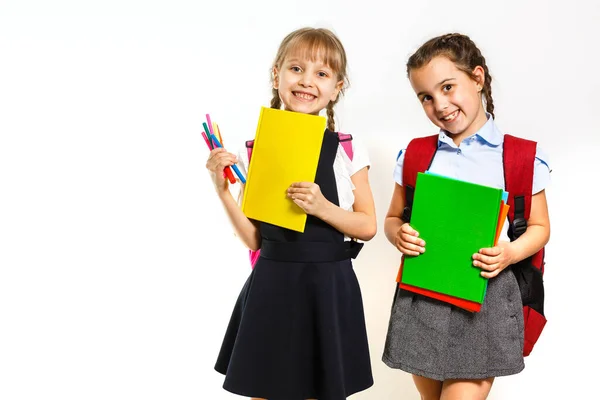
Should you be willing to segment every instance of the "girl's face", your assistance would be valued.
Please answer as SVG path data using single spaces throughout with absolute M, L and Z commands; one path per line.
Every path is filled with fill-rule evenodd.
M 336 74 L 318 56 L 313 60 L 293 55 L 285 58 L 279 69 L 274 68 L 274 87 L 278 89 L 280 98 L 286 110 L 316 115 L 328 105 L 330 101 L 335 101 L 343 85 L 343 81 L 338 81 Z
M 427 65 L 410 71 L 409 77 L 411 84 L 420 101 L 427 116 L 438 127 L 456 136 L 461 140 L 475 133 L 486 123 L 487 119 L 481 98 L 481 93 L 485 75 L 482 66 L 477 66 L 473 71 L 475 79 L 457 68 L 454 62 L 443 56 L 434 57 Z

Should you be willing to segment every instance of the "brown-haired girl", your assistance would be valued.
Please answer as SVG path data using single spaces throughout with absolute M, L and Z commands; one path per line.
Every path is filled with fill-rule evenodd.
M 548 242 L 550 231 L 549 217 L 544 189 L 549 182 L 550 171 L 547 159 L 537 146 L 534 165 L 531 212 L 525 233 L 511 243 L 505 228 L 496 247 L 474 250 L 473 265 L 481 269 L 481 275 L 489 279 L 484 303 L 480 312 L 472 313 L 440 301 L 398 289 L 394 300 L 383 358 L 386 365 L 411 373 L 422 399 L 486 399 L 495 377 L 519 373 L 523 368 L 523 313 L 520 291 L 515 277 L 508 267 L 534 254 Z M 503 150 L 504 135 L 495 124 L 491 85 L 492 80 L 485 58 L 470 38 L 461 34 L 448 34 L 428 40 L 408 59 L 407 68 L 410 82 L 428 118 L 440 129 L 436 152 L 429 171 L 471 182 L 504 189 Z M 418 256 L 424 252 L 427 238 L 421 236 L 402 218 L 406 201 L 403 180 L 404 149 L 399 154 L 394 174 L 396 185 L 385 222 L 386 237 L 405 256 Z M 440 205 L 452 213 L 452 199 L 440 199 Z M 447 232 L 454 236 L 460 232 Z

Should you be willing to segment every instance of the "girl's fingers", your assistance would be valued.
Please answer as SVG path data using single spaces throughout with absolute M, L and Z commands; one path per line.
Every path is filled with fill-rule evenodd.
M 233 163 L 229 162 L 218 162 L 220 163 L 215 163 L 207 164 L 206 167 L 209 171 L 214 172 L 221 171 L 227 167 L 233 165 Z
M 297 199 L 293 199 L 293 202 L 298 205 L 298 206 L 304 210 L 306 210 L 308 205 L 303 200 Z
M 425 245 L 425 241 L 413 235 L 408 234 L 403 232 L 400 236 L 403 241 L 422 247 L 426 246 Z
M 233 165 L 237 161 L 235 157 L 229 154 L 222 154 L 218 155 L 211 159 L 211 158 L 207 161 L 206 168 L 214 172 L 220 169 L 224 169 L 225 167 Z
M 477 253 L 473 255 L 474 262 L 474 266 L 476 262 L 482 265 L 493 265 L 497 263 L 497 261 L 496 257 L 487 256 Z
M 485 264 L 481 262 L 477 261 L 474 261 L 473 264 L 475 267 L 480 268 L 485 271 L 490 271 L 490 272 L 495 270 L 498 269 L 499 265 L 498 263 L 492 264 Z
M 480 275 L 485 278 L 491 278 L 495 277 L 500 273 L 500 269 L 498 267 L 490 272 L 482 271 Z
M 503 249 L 501 249 L 503 248 L 498 246 L 496 247 L 488 248 L 484 248 L 480 249 L 479 253 L 486 256 L 497 256 L 501 254 Z
M 316 185 L 315 183 L 311 182 L 295 182 L 290 185 L 290 186 L 296 188 L 310 188 L 311 186 Z
M 225 153 L 227 152 L 223 149 L 221 148 L 217 148 L 213 150 L 211 150 L 211 152 L 209 154 L 208 160 L 214 159 L 214 158 L 219 156 L 220 155 Z
M 401 243 L 400 245 L 399 243 L 398 248 L 403 254 L 413 256 L 417 256 L 421 254 L 420 252 L 409 248 L 404 246 Z
M 421 254 L 426 251 L 424 247 L 406 240 L 404 240 L 404 234 L 402 234 L 398 239 L 397 243 L 398 241 L 399 246 L 413 253 L 413 254 L 410 255 L 416 255 Z M 412 238 L 412 236 L 408 235 L 406 235 L 410 238 Z
M 309 196 L 307 194 L 299 193 L 289 193 L 288 196 L 289 197 L 294 200 L 301 200 L 302 202 L 306 202 L 309 200 Z
M 208 160 L 217 159 L 218 159 L 225 156 L 229 157 L 233 159 L 237 162 L 237 157 L 235 154 L 227 152 L 226 150 L 221 148 L 216 148 L 218 149 L 215 149 L 210 152 Z
M 415 230 L 407 223 L 406 223 L 401 226 L 402 233 L 403 232 L 410 235 L 418 237 L 419 235 L 419 233 Z
M 311 192 L 310 188 L 303 188 L 295 187 L 291 187 L 287 189 L 288 193 L 293 194 L 300 193 L 307 194 L 311 193 Z

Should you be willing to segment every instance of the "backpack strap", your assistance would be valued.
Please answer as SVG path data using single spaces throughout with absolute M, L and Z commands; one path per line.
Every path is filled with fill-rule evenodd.
M 515 240 L 526 231 L 531 208 L 534 168 L 537 142 L 515 137 L 510 135 L 505 135 L 503 149 L 503 163 L 505 179 L 505 189 L 509 194 L 508 201 L 509 207 L 509 226 L 508 235 L 511 241 Z M 539 338 L 547 320 L 544 315 L 544 288 L 543 281 L 545 248 L 542 248 L 533 255 L 511 266 L 512 271 L 517 281 L 521 295 L 523 307 L 524 329 L 523 356 L 528 356 Z
M 354 153 L 353 155 L 352 139 L 353 139 L 351 134 L 346 134 L 339 132 L 338 131 L 338 135 L 339 141 L 343 148 L 346 153 L 352 162 Z
M 339 141 L 343 148 L 346 153 L 351 161 L 353 160 L 353 153 L 352 140 L 353 138 L 351 134 L 346 134 L 338 132 Z M 254 140 L 249 140 L 245 143 L 247 151 L 248 159 L 250 161 L 252 155 Z
M 405 207 L 403 211 L 402 220 L 405 222 L 410 222 L 413 201 L 417 175 L 418 172 L 424 172 L 430 167 L 438 147 L 438 143 L 439 139 L 437 134 L 430 136 L 412 139 L 407 147 L 403 164 L 403 186 L 405 190 Z
M 510 135 L 504 135 L 503 160 L 505 184 L 505 190 L 509 193 L 508 204 L 510 206 L 508 215 L 509 221 L 509 236 L 512 241 L 521 236 L 527 229 L 527 221 L 530 215 L 533 183 L 534 166 L 537 144 L 536 142 Z
M 246 150 L 247 148 L 248 161 L 250 161 L 252 154 L 254 142 L 254 140 L 249 140 L 245 142 Z

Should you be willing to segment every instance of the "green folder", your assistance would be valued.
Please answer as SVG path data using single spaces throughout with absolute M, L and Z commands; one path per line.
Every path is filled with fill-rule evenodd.
M 428 173 L 418 173 L 416 183 L 410 224 L 426 243 L 426 251 L 417 257 L 405 256 L 402 274 L 402 283 L 461 298 L 483 304 L 488 280 L 480 275 L 481 269 L 473 265 L 472 255 L 485 247 L 493 247 L 503 192 L 503 190 Z

